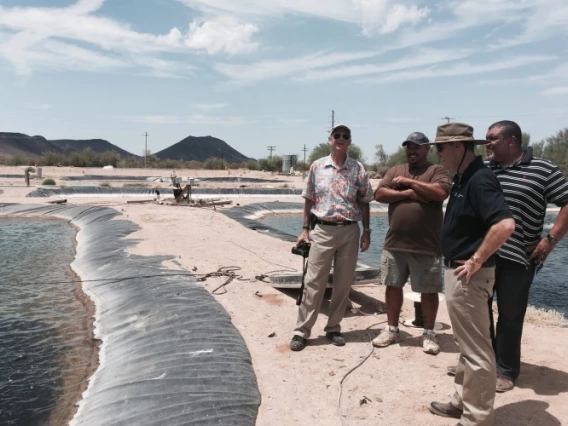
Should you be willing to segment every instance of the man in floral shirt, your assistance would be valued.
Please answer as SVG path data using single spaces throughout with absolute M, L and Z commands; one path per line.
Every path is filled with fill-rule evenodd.
M 329 139 L 332 149 L 330 156 L 320 158 L 311 165 L 306 187 L 301 195 L 305 198 L 303 230 L 297 241 L 298 245 L 303 241 L 311 243 L 304 291 L 290 348 L 295 352 L 304 349 L 317 318 L 327 284 L 330 271 L 333 263 L 333 290 L 329 308 L 328 320 L 325 329 L 327 339 L 337 346 L 345 346 L 345 341 L 340 331 L 340 323 L 344 316 L 358 256 L 358 248 L 365 252 L 370 244 L 369 211 L 369 203 L 373 198 L 373 191 L 363 165 L 346 154 L 351 141 L 351 130 L 346 126 L 340 123 L 331 130 Z M 357 222 L 362 219 L 363 229 L 362 236 Z M 313 215 L 314 228 L 310 230 L 310 223 Z

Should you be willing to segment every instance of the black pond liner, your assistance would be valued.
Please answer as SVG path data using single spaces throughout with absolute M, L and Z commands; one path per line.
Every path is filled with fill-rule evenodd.
M 268 202 L 266 203 L 258 203 L 248 204 L 244 206 L 237 206 L 224 210 L 219 211 L 232 219 L 242 224 L 247 228 L 261 232 L 268 232 L 268 234 L 283 240 L 295 243 L 299 235 L 292 235 L 267 225 L 259 220 L 264 214 L 285 213 L 302 213 L 304 204 L 291 202 Z
M 194 178 L 198 181 L 209 182 L 233 182 L 254 183 L 282 183 L 282 181 L 273 179 L 252 178 L 248 177 L 200 177 L 198 178 Z
M 152 179 L 159 179 L 159 176 L 123 176 L 115 175 L 111 176 L 103 175 L 81 175 L 77 176 L 66 176 L 61 178 L 60 180 L 65 181 L 82 181 L 91 180 L 114 181 L 148 181 Z
M 161 194 L 173 195 L 173 187 L 139 188 L 138 187 L 126 188 L 101 187 L 97 186 L 77 186 L 75 187 L 51 188 L 39 188 L 26 195 L 28 197 L 42 197 L 63 196 L 68 197 L 75 196 L 98 195 L 102 196 L 109 195 L 121 195 L 152 196 L 157 188 Z M 201 195 L 216 195 L 231 196 L 254 195 L 301 195 L 302 189 L 280 188 L 206 188 L 192 187 L 192 194 Z
M 136 244 L 136 240 L 126 240 L 128 236 L 139 229 L 133 222 L 114 219 L 121 214 L 114 209 L 103 207 L 43 205 L 0 204 L 0 215 L 61 218 L 78 227 L 76 259 L 71 266 L 83 281 L 83 290 L 96 305 L 94 336 L 102 341 L 99 350 L 99 366 L 91 378 L 70 424 L 75 425 L 254 425 L 260 400 L 260 395 L 249 352 L 242 337 L 231 322 L 229 313 L 191 276 L 166 276 L 175 272 L 160 265 L 167 257 L 131 255 L 125 249 Z

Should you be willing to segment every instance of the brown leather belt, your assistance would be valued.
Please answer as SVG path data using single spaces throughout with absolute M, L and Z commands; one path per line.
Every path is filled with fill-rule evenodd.
M 318 224 L 330 226 L 345 226 L 358 223 L 355 221 L 347 221 L 349 220 L 343 221 L 328 221 L 319 219 L 315 219 L 315 223 Z

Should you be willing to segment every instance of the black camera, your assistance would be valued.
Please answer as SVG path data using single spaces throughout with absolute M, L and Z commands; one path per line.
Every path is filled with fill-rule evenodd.
M 304 241 L 301 241 L 297 246 L 293 247 L 291 251 L 292 251 L 293 254 L 302 256 L 302 257 L 306 258 L 309 256 L 310 244 Z

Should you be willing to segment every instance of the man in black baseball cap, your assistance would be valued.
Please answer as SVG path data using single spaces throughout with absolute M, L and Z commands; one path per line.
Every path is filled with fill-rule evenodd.
M 402 144 L 403 147 L 407 147 L 408 143 L 412 143 L 418 145 L 420 145 L 429 144 L 429 140 L 426 135 L 420 132 L 412 132 Z
M 389 229 L 386 236 L 382 251 L 380 280 L 386 287 L 386 298 L 388 326 L 371 342 L 377 347 L 386 347 L 398 341 L 399 331 L 398 327 L 403 298 L 403 287 L 409 279 L 413 291 L 421 294 L 421 305 L 424 318 L 424 329 L 422 341 L 423 351 L 429 354 L 436 355 L 440 350 L 434 331 L 434 327 L 439 303 L 438 293 L 443 291 L 441 260 L 440 233 L 443 219 L 442 204 L 447 197 L 451 188 L 451 181 L 448 171 L 442 166 L 429 163 L 427 158 L 430 147 L 428 138 L 422 132 L 412 132 L 402 144 L 406 150 L 407 164 L 395 166 L 389 169 L 377 188 L 374 197 L 376 201 L 388 204 Z

